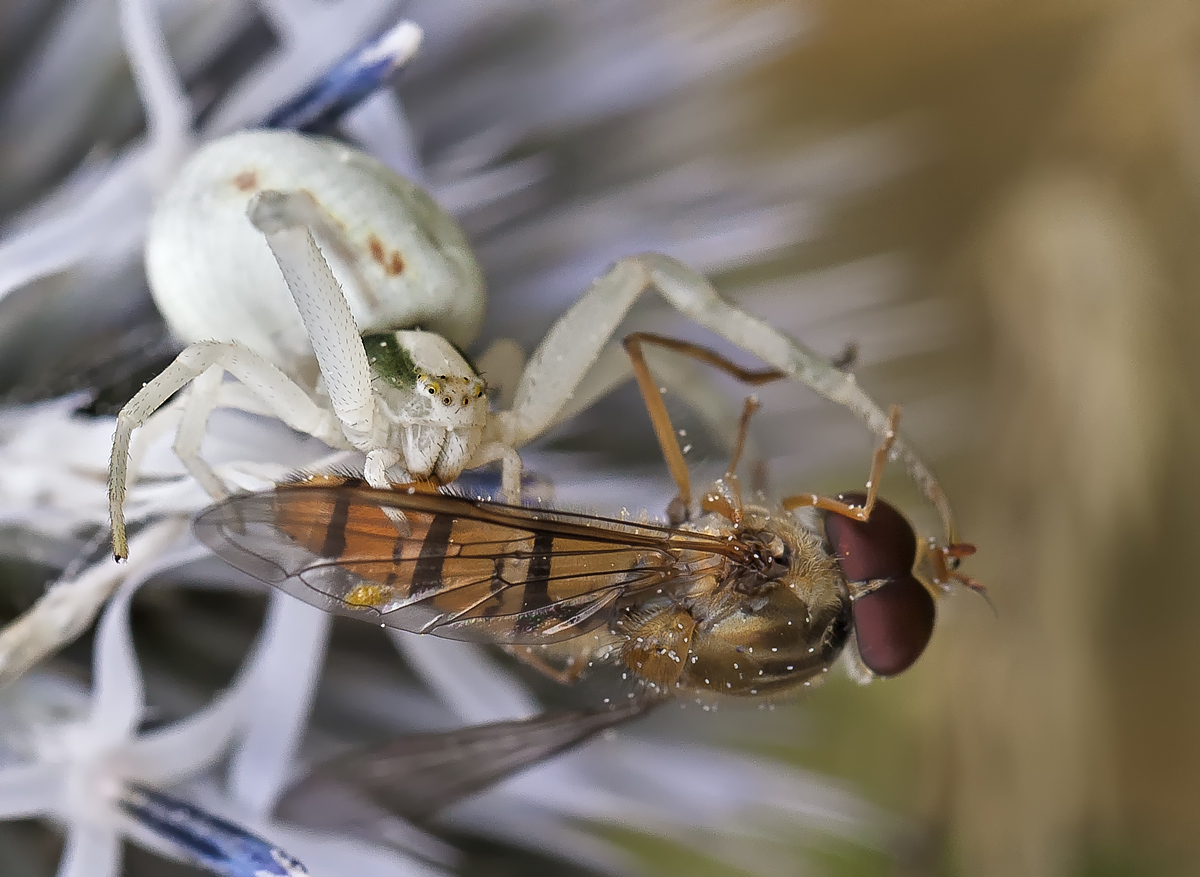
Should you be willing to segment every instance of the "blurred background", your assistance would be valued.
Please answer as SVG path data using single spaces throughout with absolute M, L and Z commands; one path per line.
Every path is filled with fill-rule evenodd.
M 528 347 L 604 267 L 629 252 L 661 248 L 709 273 L 723 291 L 827 356 L 858 344 L 858 380 L 879 402 L 904 406 L 903 427 L 943 480 L 966 538 L 980 547 L 967 569 L 987 587 L 996 612 L 968 593 L 943 600 L 934 642 L 904 677 L 861 688 L 840 677 L 798 704 L 680 711 L 654 733 L 692 733 L 809 771 L 896 820 L 886 842 L 810 841 L 802 821 L 792 841 L 802 853 L 773 860 L 774 873 L 853 875 L 1178 875 L 1200 873 L 1199 661 L 1193 648 L 1200 604 L 1188 546 L 1200 521 L 1187 497 L 1200 486 L 1193 391 L 1200 368 L 1191 329 L 1200 319 L 1200 5 L 1183 0 L 683 2 L 497 3 L 391 4 L 427 29 L 427 51 L 397 82 L 427 182 L 475 241 L 492 290 L 483 340 L 511 335 Z M 0 0 L 0 206 L 10 240 L 61 204 L 48 194 L 93 158 L 139 137 L 139 112 L 118 45 L 111 1 Z M 0 387 L 13 411 L 68 391 L 107 389 L 174 349 L 156 319 L 139 272 L 136 230 L 121 249 L 8 285 L 0 305 Z M 626 388 L 550 437 L 538 458 L 565 502 L 660 509 L 670 492 L 635 391 Z M 201 115 L 218 130 L 251 122 L 257 105 L 234 85 L 280 44 L 278 4 L 188 3 L 163 3 L 173 48 Z M 837 492 L 862 483 L 874 439 L 852 416 L 792 385 L 768 388 L 753 429 L 774 492 Z M 228 677 L 262 616 L 262 597 L 149 592 L 133 622 L 148 679 L 212 688 Z M 0 453 L 5 555 L 0 602 L 6 620 L 30 607 L 49 578 L 80 554 L 98 522 L 46 525 L 57 513 L 4 479 Z M 742 874 L 686 839 L 597 827 L 650 874 Z M 3 840 L 33 876 L 53 873 L 55 843 L 26 821 Z M 521 854 L 459 838 L 471 851 L 464 873 L 531 873 Z M 897 466 L 885 476 L 884 492 L 929 533 L 937 523 Z M 711 342 L 648 302 L 631 323 Z M 719 441 L 700 439 L 689 461 L 711 477 L 724 465 Z M 53 666 L 86 680 L 90 641 L 85 636 Z M 129 854 L 128 874 L 193 873 L 138 852 Z M 206 670 L 178 642 L 220 634 L 228 641 L 202 649 Z M 18 258 L 0 249 L 0 281 L 19 276 Z M 60 32 L 69 13 L 88 38 L 73 43 Z M 106 464 L 105 428 L 87 453 Z M 360 646 L 334 631 L 334 654 Z M 3 437 L 12 452 L 22 435 L 15 425 Z M 540 685 L 543 704 L 565 696 Z M 252 109 L 229 109 L 231 93 Z

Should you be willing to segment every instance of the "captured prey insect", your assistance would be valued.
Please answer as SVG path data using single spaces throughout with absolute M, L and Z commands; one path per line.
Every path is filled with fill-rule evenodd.
M 350 476 L 322 476 L 227 500 L 199 514 L 194 527 L 199 538 L 234 567 L 326 611 L 445 638 L 499 644 L 554 678 L 570 683 L 597 661 L 614 658 L 652 693 L 696 695 L 774 696 L 812 685 L 843 654 L 859 680 L 900 673 L 919 657 L 933 633 L 935 593 L 955 582 L 979 587 L 953 569 L 974 547 L 918 539 L 911 523 L 875 494 L 899 417 L 874 454 L 867 491 L 828 498 L 805 493 L 772 505 L 745 501 L 734 469 L 755 402 L 747 402 L 731 469 L 702 496 L 696 513 L 664 526 L 542 508 L 517 506 L 413 489 L 381 490 Z M 636 373 L 668 459 L 683 461 L 661 398 L 645 368 Z M 685 466 L 677 480 L 681 497 L 691 497 Z M 671 344 L 718 359 L 711 351 L 667 340 Z M 651 336 L 638 336 L 627 343 L 634 351 Z
M 173 410 L 179 416 L 174 449 L 190 474 L 215 500 L 230 495 L 231 487 L 199 454 L 209 415 L 215 407 L 233 407 L 272 417 L 335 448 L 365 453 L 364 476 L 376 488 L 423 479 L 451 482 L 464 470 L 501 460 L 503 496 L 512 504 L 520 501 L 521 448 L 629 379 L 629 365 L 611 339 L 641 294 L 654 288 L 673 309 L 858 415 L 878 434 L 887 429 L 887 416 L 846 373 L 777 329 L 723 299 L 705 277 L 672 258 L 651 252 L 624 258 L 598 279 L 552 326 L 526 364 L 514 342 L 496 342 L 473 366 L 459 350 L 477 338 L 484 310 L 484 278 L 463 232 L 426 192 L 369 156 L 335 141 L 287 131 L 237 132 L 196 151 L 160 201 L 150 222 L 146 248 L 147 275 L 156 304 L 174 333 L 190 347 L 132 398 L 118 415 L 109 472 L 109 505 L 115 557 L 128 554 L 123 502 L 132 470 L 131 438 L 178 390 L 189 389 Z M 897 438 L 894 449 L 927 497 L 937 505 L 951 539 L 950 507 L 931 471 Z M 496 389 L 508 410 L 490 411 L 486 389 Z M 223 383 L 227 371 L 238 383 Z

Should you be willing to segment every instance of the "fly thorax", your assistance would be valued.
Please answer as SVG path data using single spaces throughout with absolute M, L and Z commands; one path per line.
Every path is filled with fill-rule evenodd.
M 794 561 L 792 548 L 780 535 L 769 530 L 746 532 L 742 539 L 748 550 L 747 557 L 733 568 L 730 585 L 734 591 L 749 597 L 761 596 L 777 585 L 790 574 Z
M 740 540 L 748 549 L 746 557 L 732 567 L 718 600 L 692 608 L 697 621 L 692 648 L 680 685 L 700 693 L 765 696 L 816 684 L 840 654 L 849 636 L 850 599 L 836 561 L 827 553 L 819 536 L 778 511 L 769 515 L 746 514 Z

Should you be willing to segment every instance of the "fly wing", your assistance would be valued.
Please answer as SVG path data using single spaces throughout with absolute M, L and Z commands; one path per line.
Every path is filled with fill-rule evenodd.
M 440 494 L 374 489 L 359 483 L 334 486 L 286 486 L 262 493 L 233 497 L 203 512 L 195 521 L 197 537 L 233 566 L 321 609 L 406 630 L 477 642 L 546 643 L 574 637 L 607 621 L 621 596 L 678 579 L 695 567 L 680 566 L 678 531 L 590 516 L 511 506 Z M 721 541 L 689 533 L 685 548 L 720 554 L 724 547 Z
M 525 720 L 495 723 L 448 731 L 405 736 L 381 746 L 354 752 L 321 765 L 286 791 L 277 808 L 280 817 L 317 830 L 343 829 L 348 822 L 363 823 L 368 804 L 414 822 L 428 821 L 437 811 L 578 744 L 600 732 L 630 720 L 661 701 L 643 697 L 613 709 L 549 712 Z M 332 812 L 329 801 L 346 803 L 345 813 Z

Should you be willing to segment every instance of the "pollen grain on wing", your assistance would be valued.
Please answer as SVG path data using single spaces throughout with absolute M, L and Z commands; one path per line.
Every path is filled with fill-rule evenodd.
M 394 589 L 385 585 L 370 583 L 363 583 L 356 586 L 344 596 L 343 601 L 350 606 L 357 607 L 377 609 L 391 601 L 394 597 Z

